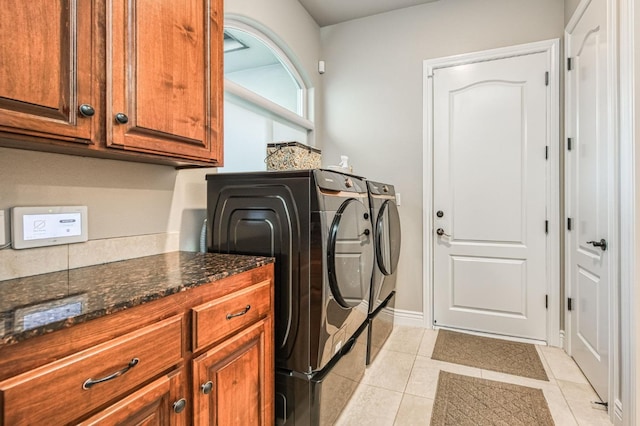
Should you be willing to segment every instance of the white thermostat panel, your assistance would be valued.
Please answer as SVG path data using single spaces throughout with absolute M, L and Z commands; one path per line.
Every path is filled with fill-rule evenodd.
M 11 225 L 12 239 L 12 248 L 20 249 L 83 242 L 88 240 L 87 206 L 46 206 L 42 207 L 12 207 Z

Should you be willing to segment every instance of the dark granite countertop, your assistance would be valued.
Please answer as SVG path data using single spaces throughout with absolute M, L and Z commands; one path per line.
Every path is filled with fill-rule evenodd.
M 172 252 L 162 254 L 15 279 L 0 281 L 0 347 L 110 314 L 236 274 L 273 262 L 273 258 L 209 253 Z

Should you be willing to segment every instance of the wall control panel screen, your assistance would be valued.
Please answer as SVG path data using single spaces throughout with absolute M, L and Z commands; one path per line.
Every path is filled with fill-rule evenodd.
M 79 236 L 82 232 L 82 222 L 80 213 L 61 213 L 57 214 L 49 214 L 27 215 L 23 215 L 23 220 L 24 240 L 30 240 L 44 239 L 69 236 Z
M 47 206 L 45 207 L 13 207 L 12 212 L 12 247 L 16 249 L 29 248 L 88 241 L 87 224 L 87 206 Z

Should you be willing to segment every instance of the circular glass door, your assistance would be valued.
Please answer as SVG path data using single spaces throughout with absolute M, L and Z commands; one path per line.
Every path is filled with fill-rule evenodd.
M 378 266 L 381 272 L 385 275 L 392 275 L 396 270 L 399 258 L 401 240 L 400 219 L 396 204 L 388 200 L 383 203 L 379 211 L 376 222 L 376 257 Z
M 344 308 L 351 308 L 359 305 L 368 298 L 374 255 L 371 227 L 368 211 L 364 204 L 355 199 L 349 199 L 340 206 L 335 215 L 329 230 L 328 249 L 327 253 L 329 282 L 331 291 L 336 301 Z

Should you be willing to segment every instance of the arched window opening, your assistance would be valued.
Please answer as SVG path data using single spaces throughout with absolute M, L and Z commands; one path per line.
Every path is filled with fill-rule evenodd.
M 309 116 L 308 104 L 311 91 L 292 61 L 274 40 L 255 27 L 242 21 L 227 17 L 225 21 L 224 36 L 225 118 L 225 166 L 220 171 L 241 171 L 266 170 L 266 148 L 268 143 L 286 141 L 293 141 L 312 145 L 312 133 L 314 126 Z

